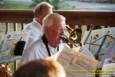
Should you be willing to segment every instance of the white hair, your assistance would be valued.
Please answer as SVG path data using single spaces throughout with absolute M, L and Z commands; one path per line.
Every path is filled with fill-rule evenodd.
M 55 18 L 63 22 L 65 22 L 65 17 L 57 13 L 52 13 L 54 14 L 50 14 L 45 17 L 44 16 L 43 23 L 43 30 L 45 27 L 49 27 L 52 26 L 52 23 L 56 23 L 52 21 L 55 19 Z

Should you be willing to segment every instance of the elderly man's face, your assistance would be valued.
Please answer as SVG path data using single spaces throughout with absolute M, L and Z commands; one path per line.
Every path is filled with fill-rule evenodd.
M 51 24 L 53 25 L 46 29 L 48 30 L 45 32 L 45 34 L 49 44 L 53 47 L 57 47 L 61 41 L 60 37 L 64 34 L 63 27 L 65 24 L 65 22 L 63 21 L 56 20 Z

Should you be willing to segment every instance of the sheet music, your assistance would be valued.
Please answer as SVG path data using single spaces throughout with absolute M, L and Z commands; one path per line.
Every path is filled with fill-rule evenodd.
M 105 49 L 109 47 L 109 46 L 113 41 L 114 39 L 115 41 L 115 27 L 109 27 L 111 28 L 106 28 L 100 29 L 92 30 L 88 38 L 88 40 L 86 40 L 86 42 L 84 46 L 86 48 L 94 55 L 98 54 L 96 53 L 99 52 L 99 56 L 102 61 L 104 58 L 105 52 L 106 54 Z M 84 41 L 88 35 L 89 31 L 86 31 L 85 34 L 82 39 L 82 42 L 84 42 Z M 101 46 L 102 44 L 102 48 Z
M 0 63 L 2 63 L 12 61 L 15 56 L 13 54 L 14 49 L 17 42 L 20 40 L 27 42 L 28 41 L 29 33 L 30 32 L 17 31 L 19 32 L 8 32 L 6 35 L 4 32 L 0 33 L 1 38 L 0 39 L 0 48 L 1 46 L 0 51 Z
M 94 77 L 94 71 L 92 70 L 95 70 L 99 62 L 100 61 L 95 60 L 95 59 L 84 54 L 80 52 L 77 52 L 70 48 L 66 47 L 65 47 L 58 58 L 58 61 L 62 64 L 66 71 L 67 72 L 67 76 L 70 77 L 77 77 L 75 76 L 82 77 Z
M 4 32 L 0 32 L 0 50 L 2 49 L 3 44 L 5 36 L 5 33 Z M 1 52 L 2 51 L 0 51 L 0 52 Z

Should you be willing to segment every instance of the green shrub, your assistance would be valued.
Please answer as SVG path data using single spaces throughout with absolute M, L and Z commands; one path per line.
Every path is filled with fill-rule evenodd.
M 60 6 L 63 2 L 63 0 L 32 0 L 33 2 L 32 6 L 34 6 L 39 3 L 45 1 L 43 2 L 47 2 L 53 5 L 54 6 L 54 10 L 55 8 L 56 10 L 60 8 Z

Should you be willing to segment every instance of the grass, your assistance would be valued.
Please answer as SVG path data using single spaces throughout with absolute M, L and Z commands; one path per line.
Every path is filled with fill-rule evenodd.
M 31 3 L 24 2 L 18 1 L 7 1 L 2 4 L 0 4 L 0 9 L 33 9 L 35 7 L 31 5 L 33 4 Z M 73 10 L 71 9 L 75 10 L 79 10 L 76 8 L 76 6 L 72 6 L 65 3 L 62 3 L 62 6 L 61 4 L 59 8 L 61 8 L 58 10 Z M 78 7 L 79 6 L 77 6 L 77 7 Z
M 0 4 L 0 9 L 32 9 L 34 7 L 30 7 L 31 5 L 31 3 L 23 2 L 17 1 L 19 2 L 15 1 L 8 1 L 6 2 L 2 3 L 4 4 Z

